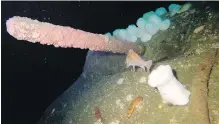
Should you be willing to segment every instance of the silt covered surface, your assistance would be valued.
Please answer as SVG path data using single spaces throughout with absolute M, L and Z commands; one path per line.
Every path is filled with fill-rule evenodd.
M 211 45 L 219 38 L 217 25 L 218 15 L 211 7 L 202 5 L 202 8 L 195 8 L 195 13 L 189 13 L 186 17 L 184 12 L 172 19 L 181 21 L 173 21 L 172 26 L 176 29 L 169 29 L 163 32 L 160 32 L 152 38 L 152 40 L 145 44 L 146 48 L 144 56 L 155 61 L 152 70 L 160 64 L 168 64 L 175 70 L 177 79 L 191 92 L 190 103 L 186 106 L 170 106 L 163 104 L 159 93 L 156 89 L 149 87 L 147 83 L 148 73 L 139 69 L 134 73 L 130 68 L 126 69 L 125 60 L 126 55 L 122 54 L 115 54 L 103 52 L 97 52 L 89 51 L 87 55 L 84 71 L 74 84 L 55 101 L 47 109 L 40 120 L 39 124 L 119 124 L 192 124 L 200 123 L 202 119 L 210 120 L 210 123 L 216 124 L 219 123 L 218 116 L 219 111 L 218 82 L 218 63 L 219 57 L 217 49 L 212 49 Z M 144 100 L 137 105 L 130 119 L 127 118 L 127 113 L 131 102 L 138 96 L 142 97 Z M 103 123 L 95 117 L 94 108 L 98 107 L 104 120 Z M 205 25 L 205 28 L 198 33 L 194 33 L 194 31 L 197 27 Z M 203 94 L 198 94 L 199 91 L 207 89 Z M 199 83 L 196 79 L 200 77 L 201 82 Z M 198 120 L 198 117 L 203 117 Z M 205 109 L 199 109 L 203 107 Z M 195 110 L 201 110 L 198 112 Z

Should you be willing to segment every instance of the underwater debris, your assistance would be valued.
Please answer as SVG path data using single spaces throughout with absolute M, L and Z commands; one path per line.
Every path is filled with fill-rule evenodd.
M 158 107 L 160 109 L 164 106 L 161 104 L 159 104 Z
M 190 14 L 194 14 L 196 11 L 196 9 L 194 8 L 189 11 Z
M 191 3 L 187 3 L 183 5 L 182 5 L 178 12 L 176 13 L 181 13 L 186 11 L 190 9 L 192 5 Z
M 147 68 L 147 72 L 151 71 L 150 70 L 151 65 L 152 67 L 152 60 L 145 61 L 141 58 L 143 57 L 141 57 L 131 49 L 130 49 L 126 57 L 126 63 L 127 67 L 126 65 L 127 68 L 131 66 L 133 66 L 133 70 L 135 71 L 135 66 L 139 66 L 141 68 L 145 71 L 145 67 Z
M 204 29 L 205 26 L 203 25 L 198 27 L 194 30 L 194 34 L 195 32 L 196 34 L 200 32 Z
M 132 100 L 133 95 L 132 94 L 128 94 L 126 97 L 126 101 L 128 101 L 128 102 Z
M 123 83 L 124 79 L 125 78 L 121 78 L 117 81 L 117 85 L 118 83 L 119 85 Z
M 111 124 L 119 124 L 121 122 L 118 120 L 116 120 L 110 123 Z
M 99 118 L 102 123 L 104 120 L 104 118 L 102 116 L 98 107 L 96 107 L 94 108 L 95 114 L 95 116 L 98 120 Z
M 142 83 L 146 83 L 147 82 L 147 78 L 143 76 L 143 77 L 140 78 L 139 82 Z
M 121 101 L 121 99 L 117 99 L 116 101 L 116 105 L 119 106 L 120 109 L 124 109 L 124 105 L 125 106 Z
M 55 108 L 53 108 L 51 112 L 51 116 L 55 111 Z
M 134 99 L 130 105 L 129 109 L 128 110 L 128 118 L 130 118 L 136 106 L 139 102 L 143 101 L 143 98 L 139 96 L 139 98 L 138 96 L 135 100 Z
M 102 124 L 101 120 L 99 119 L 93 124 Z
M 217 41 L 215 42 L 217 43 L 212 44 L 212 45 L 211 49 L 212 48 L 218 49 L 219 47 L 219 40 Z

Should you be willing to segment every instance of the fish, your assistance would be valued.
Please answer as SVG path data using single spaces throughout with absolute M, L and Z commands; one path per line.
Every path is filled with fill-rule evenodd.
M 145 71 L 145 67 L 147 68 L 147 72 L 149 72 L 152 65 L 152 60 L 145 61 L 145 60 L 131 49 L 130 49 L 127 54 L 125 64 L 126 62 L 126 68 L 130 68 L 128 67 L 132 66 L 134 71 L 135 71 L 135 66 L 137 66 L 141 68 Z
M 143 101 L 143 98 L 139 96 L 140 97 L 138 97 L 132 101 L 129 107 L 127 116 L 129 117 L 127 118 L 130 118 L 136 106 L 139 102 Z
M 103 122 L 104 120 L 104 118 L 102 116 L 98 107 L 95 107 L 94 109 L 95 113 L 95 117 L 98 119 L 102 120 L 100 121 Z

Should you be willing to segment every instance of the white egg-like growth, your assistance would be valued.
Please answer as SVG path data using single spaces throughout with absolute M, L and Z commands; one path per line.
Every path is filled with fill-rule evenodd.
M 115 38 L 121 41 L 128 42 L 135 42 L 140 40 L 142 42 L 147 42 L 151 40 L 153 36 L 153 35 L 157 34 L 157 32 L 166 30 L 170 27 L 171 23 L 170 19 L 166 18 L 163 18 L 163 14 L 164 15 L 168 13 L 166 9 L 164 7 L 160 7 L 155 10 L 155 13 L 154 11 L 150 11 L 143 14 L 143 16 L 138 19 L 137 18 L 136 24 L 131 24 L 127 27 L 123 29 L 115 29 L 112 34 L 108 33 L 105 34 L 106 36 L 111 38 Z M 181 9 L 181 5 L 175 4 L 171 4 L 168 8 L 170 16 L 173 16 Z M 191 5 L 189 4 L 183 8 L 186 8 L 184 9 L 190 8 Z

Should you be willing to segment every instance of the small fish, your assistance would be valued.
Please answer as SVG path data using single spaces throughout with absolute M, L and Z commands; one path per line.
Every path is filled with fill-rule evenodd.
M 94 108 L 95 114 L 95 116 L 96 118 L 101 120 L 102 123 L 104 121 L 104 119 L 101 115 L 100 111 L 98 107 L 96 107 Z
M 127 54 L 126 59 L 126 64 L 127 68 L 131 66 L 133 66 L 133 70 L 135 71 L 135 66 L 137 66 L 141 68 L 145 71 L 145 67 L 147 68 L 147 72 L 151 71 L 150 70 L 151 65 L 152 67 L 152 60 L 144 61 L 142 57 L 141 57 L 131 49 L 130 49 Z
M 128 111 L 128 118 L 130 118 L 136 106 L 139 102 L 143 101 L 143 98 L 141 97 L 137 97 L 136 99 L 131 102 L 133 103 L 131 103 L 129 108 Z

